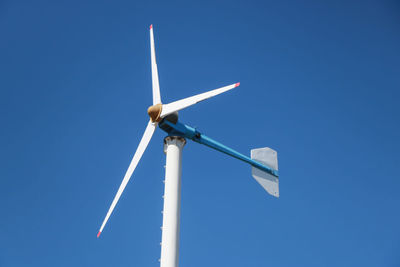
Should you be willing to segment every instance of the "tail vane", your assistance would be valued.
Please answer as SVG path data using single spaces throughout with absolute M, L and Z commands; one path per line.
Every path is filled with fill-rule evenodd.
M 279 197 L 279 178 L 259 169 L 255 167 L 252 167 L 252 175 L 259 184 L 270 194 L 275 197 Z M 251 159 L 261 163 L 275 170 L 278 170 L 277 152 L 271 148 L 265 147 L 266 148 L 251 149 Z

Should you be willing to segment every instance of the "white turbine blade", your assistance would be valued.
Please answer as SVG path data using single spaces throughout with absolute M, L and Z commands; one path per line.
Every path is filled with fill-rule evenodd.
M 153 32 L 153 27 L 154 26 L 150 25 L 150 35 L 151 55 L 151 59 L 152 79 L 152 85 L 153 101 L 153 105 L 155 105 L 161 103 L 160 90 L 159 85 L 158 72 L 157 68 L 155 52 L 155 48 Z
M 162 111 L 160 116 L 161 118 L 172 113 L 180 110 L 212 97 L 232 89 L 239 86 L 240 84 L 241 83 L 238 83 L 234 84 L 217 89 L 200 94 L 180 100 L 168 104 L 164 104 L 162 107 Z
M 99 237 L 103 229 L 115 207 L 120 197 L 131 177 L 135 169 L 145 150 L 156 128 L 157 124 L 150 121 L 149 122 L 142 138 L 135 153 L 126 173 L 120 186 L 115 197 L 114 198 L 105 218 L 97 235 Z

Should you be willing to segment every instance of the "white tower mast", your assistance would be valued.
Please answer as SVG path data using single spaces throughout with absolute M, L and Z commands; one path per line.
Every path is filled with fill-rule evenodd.
M 179 235 L 181 188 L 181 170 L 182 150 L 187 141 L 184 138 L 176 136 L 167 136 L 164 140 L 164 151 L 166 155 L 165 185 L 164 196 L 163 222 L 162 233 L 160 267 L 178 267 L 179 255 Z

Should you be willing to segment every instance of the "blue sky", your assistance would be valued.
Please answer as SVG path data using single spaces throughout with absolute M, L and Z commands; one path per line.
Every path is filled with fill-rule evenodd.
M 183 161 L 180 266 L 400 266 L 400 234 L 399 124 L 400 50 L 400 4 L 396 1 L 135 1 L 0 1 L 0 209 L 0 266 L 158 266 L 165 155 L 162 150 L 163 131 L 157 130 L 100 239 L 96 238 L 97 231 L 117 190 L 147 123 L 146 109 L 151 103 L 151 77 L 148 26 L 154 24 L 157 59 L 163 103 L 168 102 L 240 81 L 240 87 L 181 112 L 180 120 L 198 128 L 203 133 L 245 154 L 254 148 L 267 146 L 278 150 L 280 174 L 280 199 L 271 198 L 251 177 L 250 166 L 190 141 L 185 147 Z

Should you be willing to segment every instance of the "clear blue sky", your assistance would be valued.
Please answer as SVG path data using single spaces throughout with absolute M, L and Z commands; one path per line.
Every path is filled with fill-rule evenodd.
M 146 111 L 152 100 L 148 26 L 154 24 L 157 57 L 163 102 L 168 102 L 240 81 L 240 87 L 181 112 L 180 120 L 199 129 L 207 135 L 246 154 L 253 148 L 268 146 L 277 150 L 279 157 L 281 198 L 276 199 L 268 195 L 252 178 L 249 166 L 191 141 L 184 147 L 182 197 L 180 266 L 308 266 L 400 266 L 400 179 L 399 175 L 400 127 L 400 5 L 398 1 L 159 1 L 3 1 L 0 5 L 0 266 L 158 266 L 165 155 L 162 150 L 163 131 L 157 131 L 99 240 L 96 235 L 145 128 L 148 118 Z

